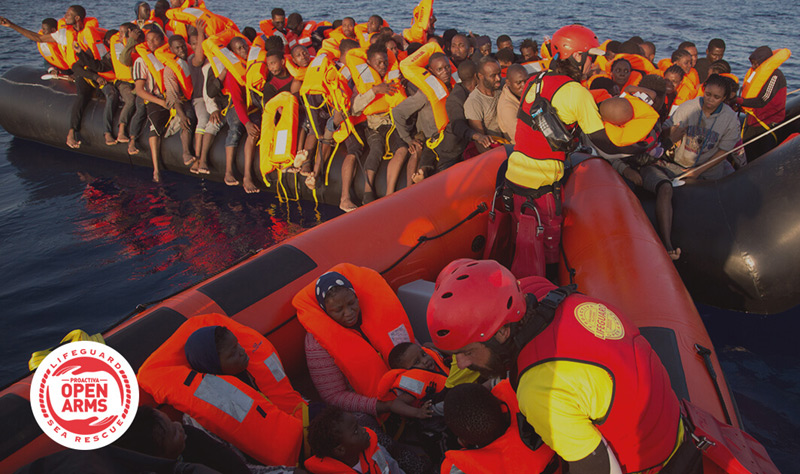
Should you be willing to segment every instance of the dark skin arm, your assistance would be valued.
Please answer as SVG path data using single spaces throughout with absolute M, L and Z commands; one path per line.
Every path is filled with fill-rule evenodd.
M 390 407 L 392 413 L 411 418 L 426 419 L 432 417 L 432 402 L 429 400 L 424 403 L 421 407 L 416 408 L 411 405 L 415 400 L 414 397 L 409 394 L 404 392 L 400 392 L 395 400 L 392 401 Z
M 20 27 L 4 17 L 0 17 L 0 26 L 8 27 L 25 37 L 31 40 L 36 42 L 40 42 L 55 43 L 56 41 L 51 34 L 40 34 L 36 32 Z
M 198 19 L 195 25 L 197 32 L 197 43 L 199 46 L 195 52 L 194 50 L 194 55 L 192 59 L 192 65 L 195 67 L 200 67 L 204 64 L 205 58 L 204 51 L 202 47 L 202 42 L 206 39 L 205 32 L 205 28 L 206 24 L 203 19 Z

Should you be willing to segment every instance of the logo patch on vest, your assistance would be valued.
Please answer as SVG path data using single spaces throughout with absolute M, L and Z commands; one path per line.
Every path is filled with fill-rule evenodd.
M 403 389 L 415 394 L 420 395 L 424 393 L 425 386 L 423 382 L 413 378 L 403 375 L 400 380 L 399 384 L 399 388 Z
M 405 326 L 402 324 L 396 328 L 388 333 L 388 335 L 394 347 L 395 346 L 404 342 L 410 342 L 411 340 Z
M 625 334 L 624 328 L 619 318 L 616 314 L 603 304 L 591 302 L 580 303 L 575 309 L 574 312 L 576 318 L 581 325 L 596 337 L 601 339 L 616 340 L 622 339 Z

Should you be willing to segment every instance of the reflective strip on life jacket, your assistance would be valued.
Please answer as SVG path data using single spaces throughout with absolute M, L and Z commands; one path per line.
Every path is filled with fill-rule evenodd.
M 392 52 L 387 50 L 388 63 L 388 69 L 385 80 L 368 64 L 366 50 L 362 48 L 354 48 L 347 52 L 345 63 L 360 95 L 364 94 L 376 85 L 385 82 L 398 81 L 400 76 L 399 64 Z M 363 111 L 363 115 L 370 115 L 386 113 L 405 99 L 406 94 L 404 89 L 398 82 L 399 90 L 392 94 L 378 94 Z
M 120 33 L 115 33 L 110 39 L 110 54 L 116 78 L 118 80 L 126 82 L 133 82 L 131 68 L 122 64 L 119 58 L 126 45 L 120 40 Z
M 259 146 L 260 154 L 260 171 L 265 184 L 269 185 L 266 175 L 274 170 L 281 170 L 292 165 L 294 158 L 294 153 L 297 147 L 297 132 L 299 107 L 298 100 L 292 93 L 283 91 L 276 95 L 265 104 L 262 116 L 261 134 Z M 276 123 L 279 111 L 281 116 Z
M 165 92 L 164 82 L 163 77 L 163 73 L 165 66 L 156 56 L 154 53 L 149 50 L 146 43 L 140 43 L 135 46 L 135 49 L 139 56 L 144 62 L 148 70 L 153 78 L 158 89 L 163 95 Z M 167 44 L 166 44 L 161 47 L 168 46 Z
M 184 96 L 187 101 L 191 101 L 193 93 L 193 86 L 190 67 L 187 61 L 179 58 L 172 53 L 168 43 L 156 49 L 154 54 L 157 59 L 165 66 L 174 72 L 177 78 Z
M 196 7 L 178 8 L 174 8 L 167 10 L 166 15 L 171 21 L 194 26 L 198 19 L 203 19 L 206 24 L 205 31 L 206 37 L 210 37 L 220 33 L 226 30 L 233 30 L 237 32 L 240 31 L 233 21 L 225 17 L 213 13 L 204 8 L 195 6 Z
M 57 43 L 48 43 L 42 42 L 37 44 L 38 49 L 43 58 L 50 64 L 60 70 L 66 70 L 70 69 L 70 65 L 67 62 L 64 56 L 64 48 Z M 39 30 L 39 34 L 42 34 L 42 30 Z
M 202 45 L 205 55 L 209 58 L 213 71 L 218 78 L 223 70 L 227 70 L 229 74 L 233 75 L 239 85 L 246 87 L 246 80 L 247 64 L 245 59 L 238 57 L 235 53 L 226 47 L 233 38 L 237 36 L 242 38 L 250 44 L 249 40 L 238 32 L 231 30 L 226 30 L 203 41 Z
M 430 73 L 427 69 L 428 62 L 431 55 L 442 50 L 437 43 L 428 43 L 418 49 L 415 53 L 400 61 L 400 71 L 407 80 L 422 90 L 432 107 L 435 123 L 440 135 L 449 122 L 446 110 L 446 99 L 449 94 L 448 88 L 435 76 Z M 455 84 L 451 78 L 451 88 Z
M 430 24 L 430 20 L 433 13 L 433 0 L 420 0 L 420 3 L 413 9 L 413 17 L 411 27 L 403 30 L 403 36 L 409 43 L 411 42 L 426 43 Z

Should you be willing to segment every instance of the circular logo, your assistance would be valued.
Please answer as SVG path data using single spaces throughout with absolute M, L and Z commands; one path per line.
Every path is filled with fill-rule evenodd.
M 138 406 L 139 394 L 135 373 L 127 361 L 113 348 L 96 342 L 80 341 L 60 346 L 47 355 L 34 374 L 31 386 L 30 398 L 33 414 L 42 430 L 53 440 L 68 448 L 83 450 L 97 449 L 108 445 L 116 440 L 125 432 L 132 422 Z
M 575 308 L 574 313 L 577 319 L 583 327 L 600 339 L 618 340 L 623 338 L 625 333 L 622 323 L 616 314 L 603 304 L 590 302 L 585 302 L 580 304 Z

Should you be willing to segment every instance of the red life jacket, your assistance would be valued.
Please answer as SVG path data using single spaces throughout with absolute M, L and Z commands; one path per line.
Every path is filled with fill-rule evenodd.
M 434 359 L 437 365 L 437 371 L 432 371 L 418 368 L 406 369 L 393 369 L 387 372 L 381 379 L 379 387 L 381 401 L 394 399 L 392 391 L 399 390 L 408 393 L 416 398 L 417 401 L 421 401 L 426 397 L 427 393 L 428 387 L 433 387 L 434 393 L 438 393 L 444 390 L 447 379 L 450 369 L 445 363 L 441 355 L 433 350 L 424 347 L 421 349 Z
M 389 465 L 383 453 L 378 446 L 377 437 L 373 431 L 368 428 L 365 428 L 370 437 L 370 443 L 368 448 L 360 455 L 359 461 L 362 474 L 380 474 L 389 472 Z M 356 472 L 351 466 L 348 466 L 340 461 L 330 457 L 321 458 L 317 456 L 313 456 L 305 461 L 304 466 L 311 474 L 348 474 Z
M 555 159 L 563 162 L 566 156 L 564 152 L 553 152 L 542 132 L 533 129 L 521 120 L 517 120 L 516 141 L 514 150 L 534 159 Z M 533 100 L 529 100 L 529 92 L 533 87 L 536 80 L 541 77 L 542 88 L 539 96 L 551 102 L 556 92 L 564 85 L 574 80 L 565 75 L 555 75 L 551 73 L 543 73 L 530 79 L 526 85 L 525 91 L 522 95 L 522 101 L 520 107 L 520 113 L 529 114 L 533 104 Z M 538 97 L 534 95 L 532 99 Z
M 380 274 L 369 268 L 344 263 L 335 266 L 329 270 L 341 273 L 352 283 L 360 306 L 362 318 L 360 328 L 366 340 L 357 329 L 346 328 L 335 321 L 319 306 L 315 294 L 316 280 L 310 283 L 294 297 L 292 303 L 297 310 L 298 320 L 304 327 L 334 359 L 337 366 L 344 374 L 355 392 L 368 397 L 378 397 L 381 377 L 389 370 L 386 360 L 392 348 L 401 342 L 414 342 L 413 332 L 408 318 L 397 296 Z
M 618 316 L 620 311 L 583 295 L 573 294 L 565 299 L 557 308 L 552 322 L 523 348 L 517 359 L 519 378 L 529 369 L 545 361 L 566 360 L 588 363 L 606 370 L 614 383 L 613 400 L 605 417 L 592 421 L 613 450 L 624 472 L 636 472 L 659 466 L 666 462 L 675 447 L 680 423 L 680 407 L 678 399 L 671 388 L 668 374 L 657 355 L 635 325 L 626 318 Z M 533 293 L 539 300 L 556 287 L 542 277 L 530 277 L 519 281 L 522 291 Z
M 151 394 L 157 403 L 167 403 L 194 418 L 206 428 L 266 465 L 296 465 L 303 442 L 304 420 L 307 416 L 307 407 L 301 395 L 294 390 L 284 371 L 279 356 L 270 342 L 256 331 L 220 314 L 209 314 L 190 318 L 142 364 L 137 376 L 141 388 Z M 185 343 L 189 336 L 200 327 L 223 325 L 232 332 L 249 356 L 247 371 L 254 377 L 258 391 L 235 376 L 204 374 L 193 371 L 185 357 Z
M 500 472 L 510 474 L 537 474 L 541 473 L 556 474 L 561 473 L 560 461 L 554 452 L 546 444 L 542 443 L 535 449 L 523 442 L 520 429 L 519 420 L 524 418 L 520 412 L 516 395 L 507 378 L 492 389 L 492 394 L 508 406 L 511 424 L 504 434 L 485 447 L 477 449 L 450 450 L 445 453 L 445 459 L 442 465 L 441 474 L 449 474 L 453 466 L 468 474 L 491 474 Z

